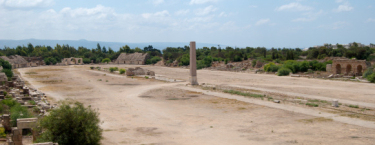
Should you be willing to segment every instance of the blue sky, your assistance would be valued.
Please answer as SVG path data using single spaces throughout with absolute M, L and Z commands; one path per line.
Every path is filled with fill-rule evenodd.
M 344 44 L 355 41 L 366 44 L 375 43 L 374 35 L 375 29 L 375 0 L 369 0 L 264 0 L 120 0 L 28 0 L 0 0 L 0 39 L 42 39 L 75 40 L 83 39 L 95 41 L 124 42 L 134 43 L 145 42 L 187 42 L 192 41 L 243 47 L 248 46 L 255 47 L 260 46 L 269 47 L 298 47 L 302 48 L 327 43 L 340 43 Z

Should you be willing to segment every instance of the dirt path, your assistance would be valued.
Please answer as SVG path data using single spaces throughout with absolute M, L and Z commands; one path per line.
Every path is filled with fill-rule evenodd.
M 186 90 L 187 86 L 178 86 L 184 88 L 174 88 L 182 83 L 168 83 L 150 79 L 125 77 L 103 72 L 89 70 L 89 66 L 57 66 L 55 67 L 27 68 L 19 69 L 21 75 L 35 87 L 52 97 L 59 96 L 55 99 L 73 99 L 98 109 L 102 121 L 103 135 L 103 144 L 115 145 L 126 144 L 161 144 L 165 145 L 174 144 L 190 145 L 195 144 L 241 144 L 245 145 L 250 144 L 370 144 L 375 142 L 375 130 L 365 125 L 350 125 L 355 123 L 340 121 L 339 117 L 328 114 L 316 115 L 317 111 L 301 110 L 285 106 L 280 108 L 272 107 L 273 103 L 268 108 L 266 104 L 249 103 L 244 100 L 239 101 L 238 96 L 230 96 L 226 98 L 214 97 L 218 94 L 211 94 L 201 90 Z M 222 72 L 198 71 L 198 76 L 205 76 L 209 78 L 201 78 L 201 82 L 222 84 L 226 83 L 235 85 L 244 83 L 241 78 L 246 74 L 228 75 Z M 155 73 L 176 79 L 187 80 L 185 69 L 177 69 L 147 66 L 149 69 L 160 70 Z M 250 75 L 244 78 L 258 80 L 257 76 Z M 26 72 L 34 72 L 34 75 L 26 74 Z M 318 82 L 315 86 L 320 86 Z

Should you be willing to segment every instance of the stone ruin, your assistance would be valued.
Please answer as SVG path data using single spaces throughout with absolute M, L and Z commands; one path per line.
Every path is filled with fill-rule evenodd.
M 148 70 L 140 68 L 141 67 L 137 67 L 133 68 L 128 68 L 126 71 L 126 75 L 129 76 L 142 75 L 155 76 L 155 72 L 153 71 Z
M 47 111 L 57 106 L 56 105 L 52 106 L 50 104 L 46 99 L 45 93 L 40 92 L 35 89 L 29 88 L 21 78 L 16 75 L 13 76 L 10 81 L 6 81 L 0 84 L 0 100 L 5 99 L 4 91 L 8 91 L 8 96 L 15 100 L 23 106 L 28 108 L 32 108 L 37 107 L 40 111 L 38 116 L 44 116 Z M 17 119 L 17 127 L 12 127 L 10 121 L 11 123 L 11 117 L 10 119 L 11 114 L 4 113 L 1 117 L 1 124 L 7 132 L 11 132 L 7 139 L 7 145 L 22 145 L 22 136 L 24 131 L 29 131 L 33 136 L 33 140 L 39 134 L 33 130 L 36 126 L 37 118 L 27 118 Z M 43 143 L 37 145 L 58 145 L 55 143 Z M 30 104 L 29 101 L 33 100 L 37 104 Z
M 144 54 L 136 52 L 137 53 L 121 53 L 117 59 L 116 58 L 115 64 L 132 64 L 145 65 L 147 58 L 149 58 L 149 57 L 148 53 L 144 53 Z
M 18 68 L 31 67 L 35 67 L 43 65 L 45 65 L 45 63 L 42 57 L 26 57 L 17 55 L 14 55 L 10 56 L 0 56 L 0 58 L 4 60 L 9 62 L 12 66 L 13 69 Z
M 83 59 L 81 58 L 77 58 L 72 57 L 68 58 L 63 58 L 61 61 L 61 63 L 57 63 L 56 65 L 83 65 Z
M 331 72 L 334 75 L 338 75 L 355 76 L 362 76 L 363 72 L 371 65 L 370 63 L 365 61 L 365 60 L 347 59 L 334 59 L 332 64 L 327 64 L 326 69 L 327 72 Z

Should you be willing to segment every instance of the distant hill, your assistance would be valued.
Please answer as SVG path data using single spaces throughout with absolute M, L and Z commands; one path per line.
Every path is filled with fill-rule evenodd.
M 29 42 L 35 46 L 38 45 L 42 45 L 54 47 L 57 44 L 63 45 L 64 44 L 68 44 L 69 46 L 73 46 L 77 48 L 81 46 L 91 49 L 92 48 L 96 48 L 98 42 L 101 46 L 101 47 L 105 46 L 106 48 L 111 47 L 113 50 L 118 51 L 120 47 L 127 45 L 131 48 L 133 48 L 138 47 L 142 49 L 148 45 L 152 45 L 153 47 L 161 50 L 166 48 L 167 47 L 184 47 L 185 45 L 189 45 L 189 42 L 161 42 L 139 43 L 135 43 L 113 42 L 91 41 L 90 41 L 82 39 L 83 40 L 42 40 L 36 39 L 14 40 L 6 40 L 0 39 L 0 48 L 3 49 L 5 45 L 6 46 L 12 48 L 16 48 L 19 44 L 20 46 L 25 45 L 26 47 Z M 219 44 L 201 43 L 197 42 L 197 48 L 208 47 L 215 46 L 216 48 Z M 219 45 L 223 48 L 227 46 L 225 45 Z

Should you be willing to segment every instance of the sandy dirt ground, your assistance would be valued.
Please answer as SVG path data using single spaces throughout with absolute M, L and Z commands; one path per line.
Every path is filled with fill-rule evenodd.
M 171 83 L 137 77 L 127 77 L 102 71 L 90 70 L 88 65 L 83 66 L 53 66 L 18 69 L 22 77 L 33 86 L 55 100 L 73 99 L 98 109 L 102 121 L 103 137 L 102 144 L 116 145 L 125 144 L 181 144 L 185 145 L 198 144 L 241 144 L 245 145 L 250 144 L 375 144 L 375 129 L 337 122 L 329 118 L 316 117 L 306 114 L 296 113 L 248 103 L 232 99 L 227 99 L 192 91 L 176 88 L 176 86 L 184 87 L 187 82 Z M 363 102 L 375 103 L 375 97 L 374 84 L 301 78 L 281 77 L 270 75 L 261 75 L 218 71 L 198 70 L 198 82 L 222 85 L 235 85 L 256 87 L 284 92 L 290 92 Z M 147 66 L 140 67 L 155 71 L 157 75 L 162 75 L 169 78 L 188 80 L 188 69 Z M 119 68 L 136 67 L 127 65 L 120 65 Z

